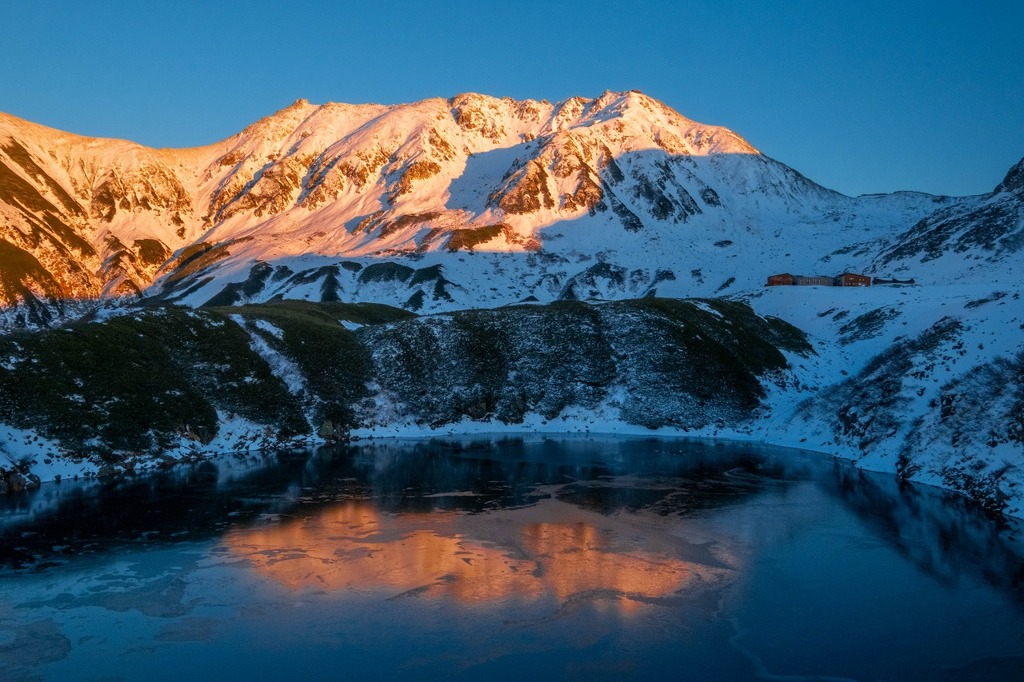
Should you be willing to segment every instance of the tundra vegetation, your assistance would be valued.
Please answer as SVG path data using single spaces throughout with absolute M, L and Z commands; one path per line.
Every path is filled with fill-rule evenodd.
M 422 317 L 387 305 L 291 301 L 192 310 L 171 306 L 136 309 L 103 320 L 81 321 L 42 331 L 16 332 L 0 337 L 0 421 L 54 442 L 58 451 L 45 453 L 117 466 L 185 444 L 200 453 L 234 415 L 286 443 L 313 437 L 342 439 L 350 428 L 383 425 L 397 419 L 436 426 L 467 419 L 520 423 L 531 413 L 550 420 L 573 408 L 615 410 L 624 421 L 644 426 L 693 428 L 744 422 L 758 409 L 769 382 L 785 381 L 788 353 L 813 353 L 801 331 L 777 319 L 759 317 L 745 304 L 719 300 L 680 300 L 647 298 L 596 305 L 575 301 L 456 312 Z

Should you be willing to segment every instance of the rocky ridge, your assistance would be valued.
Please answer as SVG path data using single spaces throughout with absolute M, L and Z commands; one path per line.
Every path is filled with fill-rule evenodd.
M 349 300 L 375 300 L 428 311 L 593 295 L 616 298 L 638 295 L 671 281 L 671 295 L 730 293 L 758 283 L 764 274 L 735 266 L 749 259 L 770 259 L 783 268 L 829 261 L 831 268 L 863 267 L 876 244 L 943 207 L 960 207 L 958 200 L 909 194 L 853 199 L 825 189 L 760 153 L 732 131 L 694 122 L 639 92 L 607 93 L 595 99 L 574 98 L 558 103 L 501 99 L 473 94 L 396 106 L 295 103 L 220 143 L 192 150 L 152 150 L 130 142 L 79 137 L 0 115 L 0 232 L 2 303 L 24 302 L 34 311 L 45 303 L 138 293 L 199 305 L 246 281 L 245 301 L 260 302 L 276 297 L 314 299 L 319 290 L 341 290 Z M 384 287 L 358 277 L 354 266 L 329 279 L 345 260 L 361 267 L 384 260 L 410 267 L 440 267 L 446 282 Z M 272 265 L 276 276 L 256 287 L 253 270 Z M 494 291 L 473 291 L 480 278 L 492 279 Z M 584 290 L 576 286 L 581 278 L 595 284 Z

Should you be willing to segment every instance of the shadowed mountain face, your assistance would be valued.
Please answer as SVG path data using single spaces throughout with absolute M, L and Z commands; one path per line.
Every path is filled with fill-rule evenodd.
M 1018 256 L 1024 246 L 1024 159 L 1007 174 L 992 193 L 944 208 L 923 219 L 897 238 L 894 245 L 883 252 L 878 260 L 883 267 L 897 264 L 897 270 L 907 270 L 913 262 L 934 262 L 945 270 L 950 267 L 943 260 L 954 264 L 967 260 L 981 261 L 966 269 L 989 271 L 992 265 Z
M 696 123 L 641 93 L 607 93 L 596 99 L 573 98 L 559 103 L 499 99 L 473 94 L 396 106 L 295 103 L 220 143 L 197 149 L 155 150 L 125 141 L 78 137 L 0 114 L 0 306 L 21 302 L 38 311 L 41 302 L 142 293 L 192 304 L 258 302 L 277 297 L 322 300 L 372 300 L 425 311 L 560 298 L 630 298 L 660 287 L 675 296 L 727 294 L 761 284 L 766 273 L 741 266 L 748 261 L 772 262 L 776 270 L 864 270 L 887 247 L 879 268 L 925 247 L 915 229 L 953 214 L 969 221 L 1001 211 L 1002 196 L 1014 190 L 1010 177 L 987 204 L 907 193 L 852 199 L 827 190 L 761 154 L 731 130 Z M 360 268 L 382 260 L 410 267 L 434 267 L 439 276 L 414 282 L 360 278 Z M 973 241 L 989 245 L 1006 226 L 1001 223 Z M 492 288 L 478 288 L 480 278 L 490 279 Z

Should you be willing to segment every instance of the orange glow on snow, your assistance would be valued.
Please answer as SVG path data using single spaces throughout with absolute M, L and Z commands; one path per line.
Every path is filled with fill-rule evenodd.
M 357 592 L 385 592 L 392 596 L 408 592 L 449 598 L 466 605 L 512 599 L 535 600 L 550 596 L 562 603 L 579 594 L 605 593 L 626 612 L 640 606 L 633 598 L 658 598 L 679 591 L 709 569 L 703 566 L 648 552 L 615 550 L 604 531 L 585 522 L 548 523 L 508 521 L 516 512 L 497 518 L 446 513 L 383 515 L 370 503 L 355 501 L 329 508 L 317 516 L 289 521 L 271 527 L 242 530 L 225 537 L 226 546 L 235 554 L 248 560 L 257 571 L 292 589 L 347 590 Z M 497 531 L 480 535 L 502 535 L 502 547 L 464 532 L 476 528 Z

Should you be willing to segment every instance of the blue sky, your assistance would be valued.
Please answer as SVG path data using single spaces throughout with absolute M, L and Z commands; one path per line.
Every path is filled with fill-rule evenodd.
M 318 104 L 327 101 L 396 103 L 473 91 L 499 96 L 556 100 L 575 95 L 596 96 L 605 90 L 640 89 L 697 121 L 730 127 L 763 151 L 824 185 L 851 194 L 908 189 L 955 195 L 988 192 L 1024 154 L 1024 4 L 1015 0 L 842 2 L 699 1 L 485 2 L 480 0 L 344 2 L 63 2 L 6 2 L 0 34 L 0 110 L 80 134 L 129 138 L 152 146 L 193 146 L 221 139 L 302 96 Z

